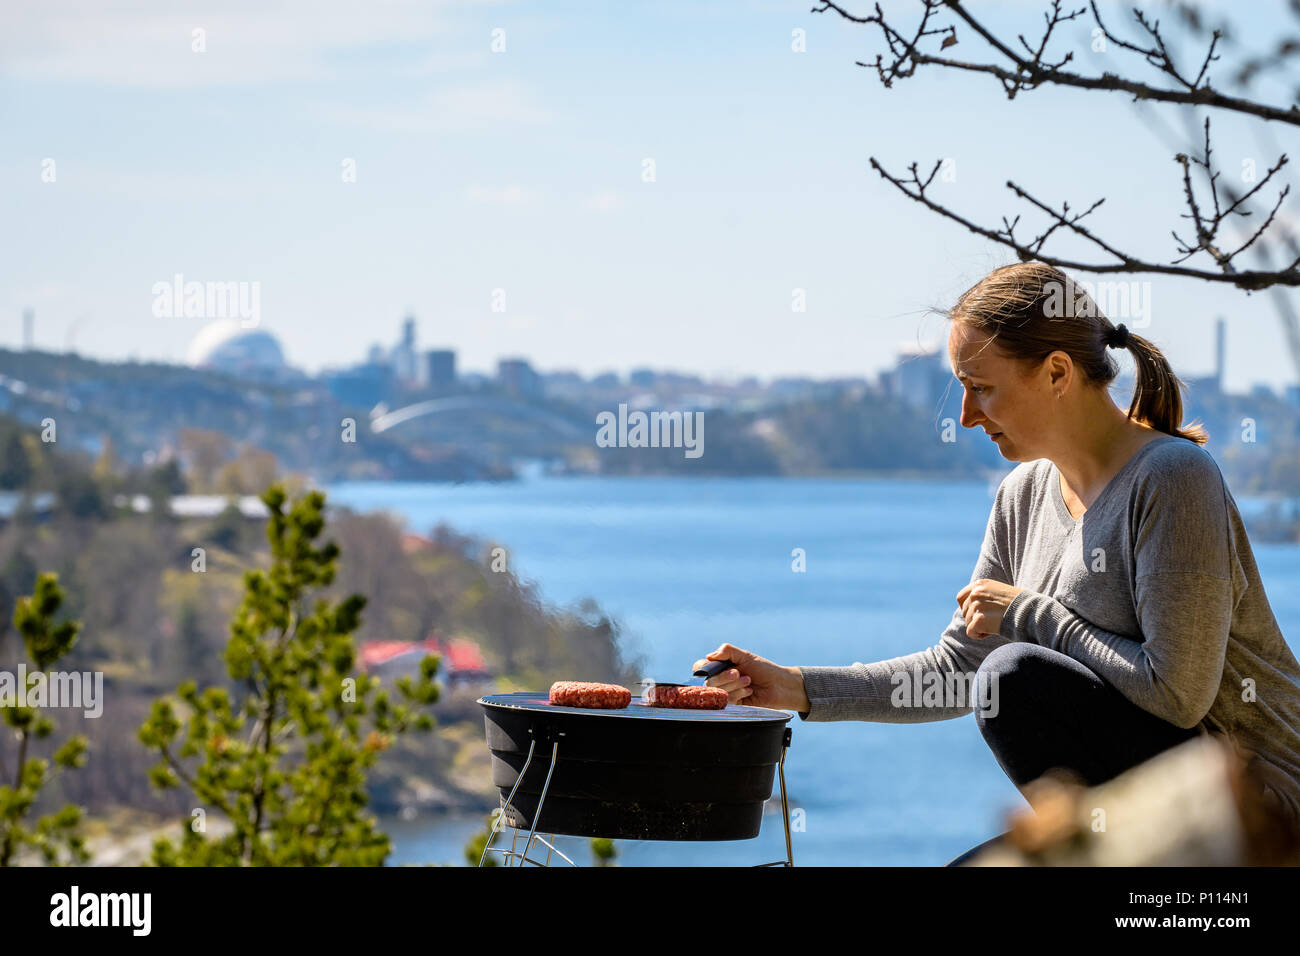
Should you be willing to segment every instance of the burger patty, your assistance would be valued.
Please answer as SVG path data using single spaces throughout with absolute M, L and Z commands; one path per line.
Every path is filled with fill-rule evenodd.
M 653 706 L 698 709 L 722 709 L 727 706 L 729 699 L 727 691 L 719 687 L 709 686 L 660 686 L 656 685 L 647 691 L 647 702 Z
M 554 705 L 587 708 L 616 709 L 628 707 L 632 696 L 630 690 L 620 685 L 593 682 L 571 681 L 558 681 L 552 684 L 549 693 L 549 702 Z

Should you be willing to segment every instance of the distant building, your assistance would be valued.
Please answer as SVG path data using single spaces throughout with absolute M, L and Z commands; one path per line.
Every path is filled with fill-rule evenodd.
M 343 405 L 370 408 L 389 399 L 392 395 L 394 374 L 393 369 L 384 362 L 361 365 L 341 370 L 333 370 L 323 373 L 322 378 L 331 395 Z
M 556 372 L 546 373 L 541 376 L 544 384 L 548 386 L 552 384 L 569 387 L 569 386 L 576 387 L 584 385 L 585 381 L 579 373 L 571 371 L 558 371 Z
M 700 377 L 695 375 L 671 372 L 664 372 L 657 375 L 656 384 L 662 387 L 684 388 L 689 387 L 698 388 L 703 386 L 704 382 Z
M 718 396 L 702 392 L 700 393 L 681 393 L 677 403 L 683 410 L 705 410 L 725 407 L 725 400 Z
M 542 390 L 540 378 L 525 359 L 504 359 L 499 361 L 497 377 L 499 384 L 511 395 L 521 397 L 539 396 Z
M 409 554 L 427 553 L 434 550 L 434 543 L 427 537 L 411 533 L 403 533 L 401 540 L 401 546 L 404 553 Z
M 1287 385 L 1285 389 L 1285 401 L 1291 407 L 1300 408 L 1300 385 Z
M 1250 395 L 1256 398 L 1276 400 L 1278 394 L 1266 383 L 1255 383 L 1251 388 Z
M 633 386 L 643 388 L 650 388 L 655 386 L 658 378 L 657 374 L 652 370 L 644 368 L 632 370 L 628 377 L 629 383 Z
M 53 512 L 56 504 L 55 495 L 50 492 L 41 492 L 30 495 L 26 500 L 28 512 L 32 519 L 42 521 L 49 517 Z M 24 491 L 0 491 L 0 527 L 11 521 L 19 512 L 24 502 Z
M 358 649 L 358 663 L 361 669 L 374 676 L 391 679 L 402 676 L 416 677 L 419 673 L 419 665 L 424 656 L 432 653 L 440 658 L 438 677 L 449 685 L 459 682 L 477 682 L 491 679 L 493 674 L 487 666 L 479 645 L 474 641 L 463 638 L 440 639 L 436 634 L 423 641 L 375 640 L 363 642 Z
M 425 381 L 428 386 L 434 388 L 449 388 L 456 384 L 455 355 L 454 350 L 431 350 L 426 353 L 426 368 Z
M 934 409 L 949 387 L 948 380 L 953 378 L 952 372 L 940 352 L 913 348 L 900 350 L 892 381 L 891 394 L 906 404 L 928 411 Z
M 265 521 L 269 513 L 265 504 L 258 496 L 252 495 L 183 494 L 171 496 L 168 500 L 168 509 L 173 516 L 186 519 L 199 518 L 215 518 L 233 505 L 242 518 L 252 520 Z M 116 495 L 113 500 L 116 507 L 129 508 L 136 513 L 148 514 L 153 509 L 153 500 L 145 494 L 137 494 L 132 496 Z
M 545 374 L 541 376 L 544 393 L 548 396 L 571 400 L 580 398 L 586 392 L 586 385 L 582 377 L 578 373 L 570 371 L 562 371 Z
M 401 340 L 392 352 L 392 365 L 399 384 L 410 386 L 419 384 L 419 373 L 415 341 L 415 318 L 409 315 L 403 322 Z
M 871 385 L 867 380 L 859 378 L 843 378 L 828 380 L 814 383 L 811 393 L 813 398 L 821 400 L 845 396 L 852 401 L 858 401 L 873 390 Z M 940 379 L 937 383 L 940 390 L 935 401 L 948 386 L 946 379 Z
M 769 391 L 773 396 L 785 399 L 805 399 L 811 396 L 817 383 L 812 379 L 804 377 L 790 377 L 775 379 L 769 387 Z
M 287 377 L 289 372 L 282 349 L 274 336 L 264 330 L 244 328 L 238 319 L 227 319 L 213 322 L 201 329 L 192 342 L 188 354 L 188 364 L 196 368 L 207 369 L 238 377 L 263 380 Z
M 608 389 L 620 387 L 622 383 L 619 375 L 615 372 L 608 372 L 597 375 L 592 379 L 590 384 L 595 388 L 601 388 Z

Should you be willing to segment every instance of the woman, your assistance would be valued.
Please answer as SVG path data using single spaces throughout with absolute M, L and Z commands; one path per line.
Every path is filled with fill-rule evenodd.
M 727 689 L 731 702 L 794 710 L 805 720 L 929 721 L 971 714 L 1001 767 L 1021 790 L 1038 776 L 1063 771 L 1092 787 L 1197 734 L 1218 733 L 1235 745 L 1265 789 L 1261 797 L 1274 811 L 1300 825 L 1300 666 L 1274 620 L 1236 505 L 1197 425 L 1182 427 L 1181 384 L 1155 344 L 1111 323 L 1064 273 L 1041 262 L 1000 267 L 967 291 L 950 312 L 949 359 L 964 390 L 961 424 L 986 431 L 1006 459 L 1019 462 L 998 489 L 971 581 L 956 594 L 957 611 L 938 643 L 927 650 L 866 665 L 785 667 L 726 643 L 706 658 L 738 665 L 707 682 Z M 1119 371 L 1107 348 L 1129 349 L 1138 370 L 1134 401 L 1125 415 L 1107 391 Z

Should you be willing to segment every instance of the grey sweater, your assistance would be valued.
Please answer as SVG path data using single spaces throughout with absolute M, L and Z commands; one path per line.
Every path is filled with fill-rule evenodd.
M 968 638 L 960 607 L 934 647 L 877 663 L 800 667 L 811 709 L 799 717 L 811 721 L 858 720 L 919 723 L 972 713 L 972 697 L 927 695 L 926 706 L 913 705 L 900 692 L 925 685 L 912 676 L 915 669 L 934 686 L 942 679 L 950 689 L 969 678 L 990 651 L 1011 641 L 1032 641 L 1071 656 L 1143 709 L 1181 727 L 1225 736 L 1241 749 L 1267 781 L 1268 796 L 1300 821 L 1300 664 L 1284 640 L 1267 599 L 1237 506 L 1214 459 L 1200 445 L 1166 434 L 1139 448 L 1077 522 L 1061 496 L 1058 468 L 1047 458 L 1021 463 L 1000 483 L 971 580 L 989 578 L 1024 588 L 1008 607 L 998 634 L 981 639 Z

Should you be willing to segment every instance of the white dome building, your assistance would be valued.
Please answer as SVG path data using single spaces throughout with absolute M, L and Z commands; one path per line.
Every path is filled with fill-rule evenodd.
M 238 319 L 226 319 L 213 322 L 201 329 L 190 345 L 187 360 L 191 366 L 216 371 L 235 376 L 260 378 L 279 377 L 288 370 L 280 344 L 274 336 L 260 329 L 243 327 Z

